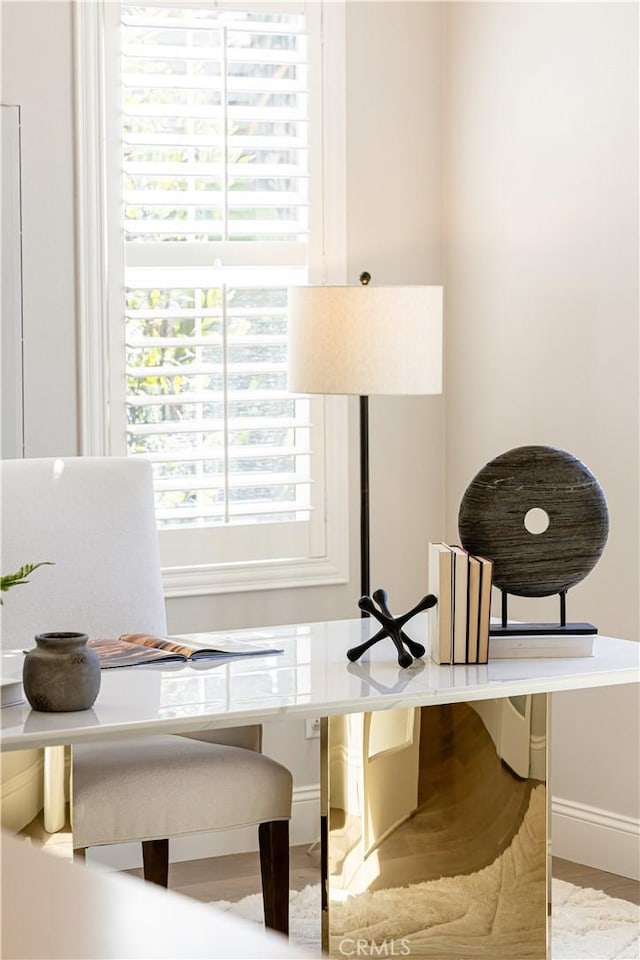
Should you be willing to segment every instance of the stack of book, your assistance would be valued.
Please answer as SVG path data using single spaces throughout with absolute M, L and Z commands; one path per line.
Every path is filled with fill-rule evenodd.
M 429 610 L 429 650 L 431 658 L 438 663 L 487 663 L 489 654 L 489 631 L 491 611 L 492 562 L 486 558 L 474 556 L 459 546 L 430 541 L 428 563 L 428 592 L 434 594 L 438 600 L 437 604 Z
M 23 682 L 16 680 L 7 680 L 3 679 L 0 682 L 0 708 L 16 705 L 24 702 Z
M 22 650 L 3 650 L 0 654 L 0 707 L 9 707 L 24 702 L 24 696 L 22 680 L 22 672 L 24 657 Z

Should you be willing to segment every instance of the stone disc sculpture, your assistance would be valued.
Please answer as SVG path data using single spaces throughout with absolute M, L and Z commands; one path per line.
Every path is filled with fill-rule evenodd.
M 493 561 L 493 584 L 505 593 L 526 597 L 541 597 L 564 592 L 584 579 L 593 568 L 602 554 L 608 535 L 608 512 L 605 497 L 597 480 L 583 462 L 567 452 L 547 446 L 523 446 L 508 451 L 486 464 L 472 480 L 462 498 L 458 520 L 461 543 L 472 554 L 487 557 Z M 538 531 L 534 529 L 534 520 L 538 522 Z

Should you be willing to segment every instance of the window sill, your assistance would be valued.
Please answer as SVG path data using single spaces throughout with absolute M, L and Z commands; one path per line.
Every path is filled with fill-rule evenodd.
M 346 564 L 338 564 L 326 558 L 296 559 L 261 561 L 255 563 L 219 564 L 186 567 L 172 567 L 163 569 L 163 582 L 165 598 L 171 598 L 255 591 L 336 585 L 348 582 Z

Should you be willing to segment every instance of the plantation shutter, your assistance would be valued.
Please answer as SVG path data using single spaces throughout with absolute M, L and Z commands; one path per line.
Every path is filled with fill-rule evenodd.
M 280 549 L 308 553 L 310 536 L 300 526 L 312 522 L 323 484 L 315 484 L 323 438 L 321 400 L 290 397 L 286 391 L 286 286 L 306 282 L 309 223 L 308 62 L 304 6 L 262 3 L 254 7 L 174 3 L 121 5 L 121 88 L 124 260 L 124 326 L 126 381 L 126 444 L 129 455 L 149 458 L 153 463 L 158 523 L 169 531 L 264 523 L 296 526 L 294 542 Z M 250 538 L 254 559 L 264 556 L 255 536 Z M 184 562 L 193 562 L 192 550 L 183 545 Z

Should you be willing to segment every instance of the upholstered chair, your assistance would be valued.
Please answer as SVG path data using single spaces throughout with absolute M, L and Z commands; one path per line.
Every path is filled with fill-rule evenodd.
M 130 458 L 64 458 L 2 461 L 1 485 L 2 513 L 0 570 L 6 574 L 28 562 L 53 561 L 33 575 L 33 582 L 12 591 L 2 609 L 4 646 L 31 646 L 35 634 L 47 631 L 81 630 L 94 637 L 115 637 L 125 632 L 167 633 L 154 511 L 151 466 L 147 461 Z M 291 813 L 292 777 L 284 767 L 260 753 L 260 727 L 251 727 L 187 736 L 162 736 L 73 747 L 71 808 L 74 849 L 79 857 L 87 847 L 129 841 L 141 841 L 145 878 L 167 886 L 169 838 L 256 824 L 258 830 L 266 925 L 286 933 L 288 928 L 288 823 Z M 45 825 L 50 831 L 62 827 L 64 807 L 63 781 L 64 761 L 63 748 L 51 748 L 45 756 Z

